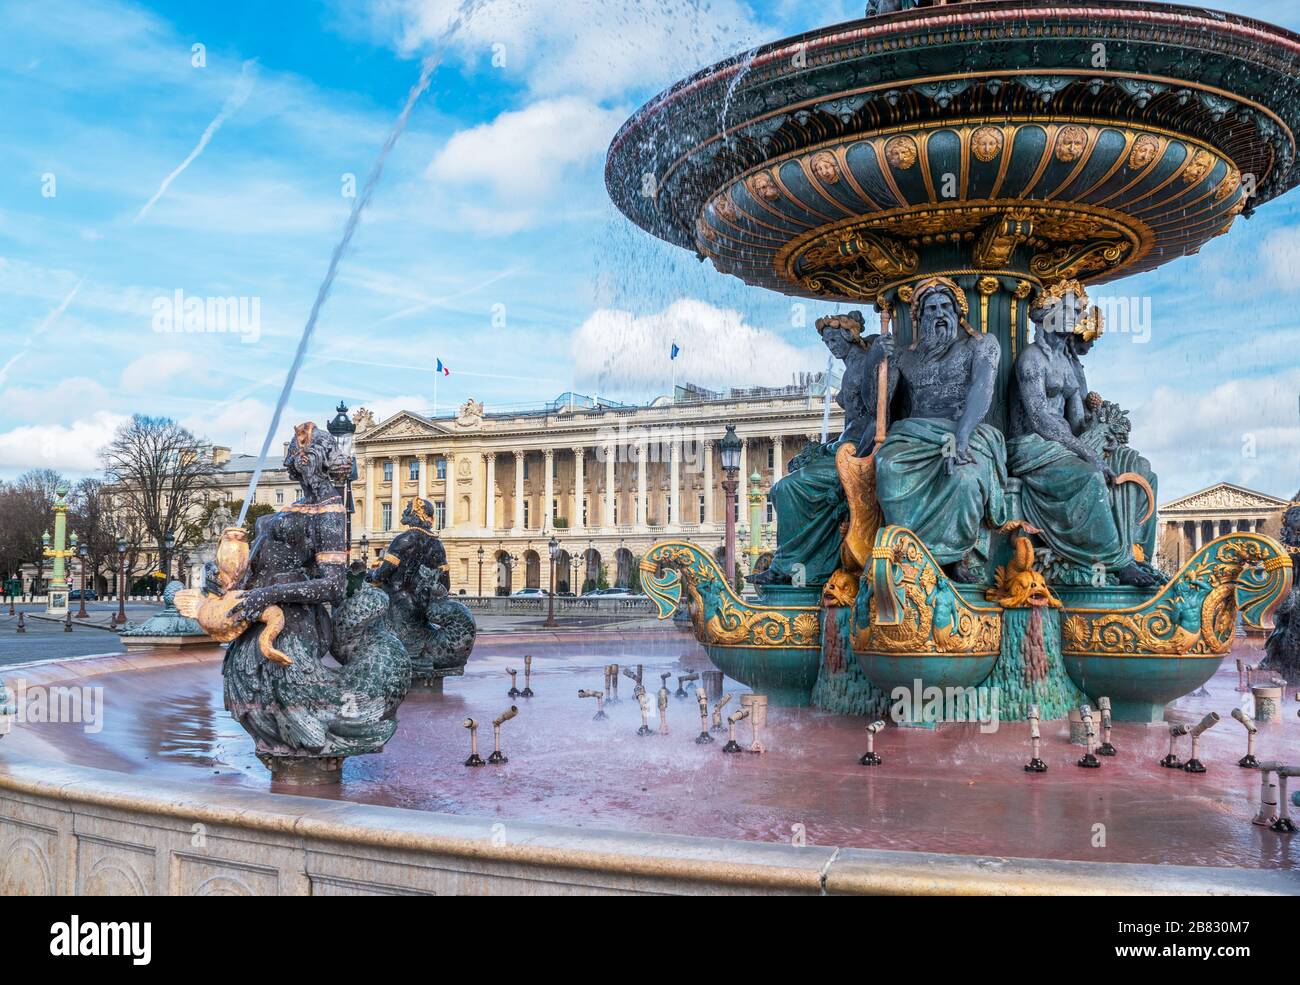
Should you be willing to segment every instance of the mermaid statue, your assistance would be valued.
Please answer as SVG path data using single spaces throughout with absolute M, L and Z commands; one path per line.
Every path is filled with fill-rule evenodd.
M 836 467 L 836 452 L 842 445 L 853 443 L 856 457 L 865 457 L 873 450 L 876 430 L 878 383 L 878 368 L 885 351 L 878 335 L 864 336 L 864 317 L 859 310 L 819 319 L 815 324 L 822 340 L 834 357 L 844 361 L 845 371 L 836 401 L 844 410 L 845 425 L 839 437 L 823 444 L 811 444 L 792 460 L 789 473 L 772 487 L 769 497 L 777 513 L 777 548 L 769 568 L 748 577 L 750 582 L 758 585 L 799 583 L 810 586 L 824 585 L 840 564 L 841 526 L 849 515 L 845 491 Z M 891 392 L 899 376 L 891 370 L 888 383 Z
M 1154 547 L 1154 476 L 1147 461 L 1127 447 L 1127 417 L 1114 405 L 1107 406 L 1098 397 L 1089 402 L 1074 336 L 1078 335 L 1087 349 L 1099 333 L 1098 313 L 1082 314 L 1088 298 L 1078 281 L 1062 281 L 1041 293 L 1029 309 L 1036 328 L 1035 339 L 1018 357 L 1015 367 L 1017 388 L 1011 416 L 1011 437 L 1008 443 L 1008 469 L 1023 483 L 1022 502 L 1024 519 L 1035 528 L 1056 561 L 1053 580 L 1088 585 L 1101 573 L 1107 582 L 1151 588 L 1164 580 L 1145 560 Z
M 396 729 L 396 710 L 410 688 L 411 668 L 406 649 L 386 621 L 390 598 L 376 587 L 360 581 L 348 595 L 346 571 L 345 508 L 329 475 L 341 456 L 333 435 L 309 422 L 298 426 L 283 464 L 289 476 L 302 487 L 303 497 L 282 511 L 259 518 L 252 546 L 241 552 L 238 537 L 227 537 L 229 549 L 210 564 L 205 588 L 178 595 L 178 605 L 230 641 L 223 665 L 225 707 L 255 741 L 257 755 L 279 783 L 337 782 L 344 757 L 381 751 Z M 331 655 L 341 668 L 325 663 Z

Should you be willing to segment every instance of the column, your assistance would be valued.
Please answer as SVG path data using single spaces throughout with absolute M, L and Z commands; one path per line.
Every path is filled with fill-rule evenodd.
M 680 442 L 676 439 L 671 439 L 669 443 L 669 484 L 668 523 L 670 527 L 675 528 L 679 526 L 681 522 L 680 501 L 681 497 L 680 470 Z
M 495 527 L 495 497 L 496 493 L 495 470 L 495 452 L 489 452 L 484 454 L 486 468 L 485 509 L 485 527 L 490 533 Z
M 772 438 L 773 448 L 773 458 L 772 483 L 774 484 L 782 478 L 783 474 L 783 440 L 781 436 L 777 435 Z
M 378 464 L 374 459 L 367 459 L 363 464 L 365 472 L 364 503 L 364 524 L 363 531 L 368 537 L 375 532 L 374 512 L 375 512 L 376 485 L 375 474 Z
M 637 491 L 635 523 L 638 528 L 644 529 L 647 524 L 647 488 L 648 450 L 644 440 L 637 445 L 638 458 L 637 469 Z
M 422 499 L 427 498 L 428 494 L 428 468 L 429 456 L 422 454 L 416 457 L 419 471 L 418 478 L 418 496 Z
M 605 483 L 604 502 L 601 521 L 603 527 L 610 528 L 614 526 L 615 467 L 616 450 L 612 444 L 608 444 L 604 446 L 605 462 Z
M 715 523 L 714 510 L 714 503 L 713 460 L 715 443 L 714 439 L 706 439 L 703 443 L 704 447 L 703 480 L 704 510 L 704 523 L 709 524 Z
M 582 515 L 585 479 L 585 448 L 580 446 L 572 449 L 574 460 L 574 502 L 570 524 L 571 529 L 582 530 L 585 526 Z
M 514 500 L 514 518 L 512 527 L 515 533 L 524 529 L 524 469 L 525 451 L 515 451 Z
M 540 527 L 544 530 L 552 530 L 554 518 L 552 504 L 554 493 L 553 477 L 554 461 L 554 452 L 553 448 L 546 448 L 544 454 L 544 500 L 542 506 L 542 513 L 543 521 Z
M 737 495 L 737 501 L 739 505 L 741 519 L 746 518 L 748 507 L 748 486 L 749 470 L 747 458 L 748 438 L 741 437 L 741 443 L 739 471 L 739 483 Z
M 396 456 L 391 459 L 393 479 L 391 485 L 391 493 L 392 531 L 400 529 L 400 519 L 402 514 L 401 503 L 401 456 Z
M 1203 521 L 1194 519 L 1193 524 L 1194 524 L 1193 553 L 1199 551 L 1203 544 L 1203 538 L 1204 530 Z

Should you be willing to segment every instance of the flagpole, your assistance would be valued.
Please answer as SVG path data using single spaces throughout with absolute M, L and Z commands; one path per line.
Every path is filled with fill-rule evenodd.
M 436 370 L 433 392 L 433 417 L 437 417 L 438 393 L 438 385 L 439 377 L 442 375 L 440 371 Z

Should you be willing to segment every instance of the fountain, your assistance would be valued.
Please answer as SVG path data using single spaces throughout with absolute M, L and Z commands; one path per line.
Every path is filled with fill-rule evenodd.
M 1105 695 L 1116 721 L 1160 721 L 1166 704 L 1201 687 L 1228 652 L 1236 619 L 1262 630 L 1293 581 L 1288 551 L 1269 536 L 1239 532 L 1206 544 L 1171 579 L 1154 569 L 1156 475 L 1128 442 L 1128 413 L 1087 389 L 1083 357 L 1105 332 L 1101 313 L 1088 307 L 1086 289 L 1187 256 L 1299 182 L 1294 132 L 1300 124 L 1300 36 L 1255 20 L 1191 7 L 1103 0 L 1081 7 L 1001 1 L 917 5 L 779 41 L 702 70 L 654 98 L 624 124 L 609 148 L 605 182 L 616 205 L 637 225 L 748 284 L 807 299 L 868 305 L 880 315 L 881 334 L 869 335 L 860 312 L 819 320 L 818 333 L 847 367 L 841 397 L 847 424 L 840 440 L 811 448 L 773 491 L 780 530 L 800 530 L 799 543 L 779 547 L 754 604 L 732 589 L 705 548 L 682 541 L 660 543 L 642 559 L 642 581 L 666 619 L 685 596 L 697 636 L 720 668 L 781 704 L 809 704 L 874 716 L 896 687 L 1012 687 L 1002 718 L 1055 718 Z M 828 489 L 849 507 L 847 530 L 807 505 Z M 1042 581 L 1044 593 L 1014 597 L 1005 588 L 1014 575 Z M 798 586 L 781 572 L 796 562 L 819 575 Z

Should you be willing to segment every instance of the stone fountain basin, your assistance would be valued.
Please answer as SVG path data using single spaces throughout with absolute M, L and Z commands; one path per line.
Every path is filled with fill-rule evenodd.
M 577 699 L 579 687 L 600 687 L 603 663 L 644 664 L 646 681 L 709 665 L 694 641 L 671 629 L 642 636 L 483 636 L 464 677 L 447 681 L 443 694 L 416 694 L 402 706 L 400 727 L 384 755 L 349 759 L 336 790 L 272 790 L 248 738 L 221 708 L 220 650 L 173 650 L 4 671 L 5 678 L 102 687 L 107 713 L 99 733 L 62 725 L 17 723 L 0 746 L 0 853 L 22 860 L 0 874 L 0 892 L 46 891 L 309 892 L 813 892 L 1144 891 L 1299 891 L 1296 849 L 1286 838 L 1252 825 L 1259 776 L 1233 765 L 1244 750 L 1244 732 L 1228 721 L 1201 737 L 1207 775 L 1191 776 L 1156 766 L 1167 742 L 1165 729 L 1120 723 L 1113 739 L 1122 754 L 1098 771 L 1076 770 L 1066 722 L 1043 723 L 1048 774 L 1026 776 L 1026 726 L 1016 722 L 984 735 L 975 724 L 887 730 L 876 743 L 885 764 L 862 769 L 863 719 L 800 708 L 771 708 L 764 755 L 722 755 L 719 742 L 699 747 L 694 700 L 670 700 L 670 736 L 637 737 L 638 716 L 627 679 L 606 723 L 593 722 L 594 701 Z M 487 723 L 510 704 L 505 666 L 519 666 L 524 652 L 534 654 L 534 696 L 505 728 L 506 765 L 467 770 L 466 715 Z M 1288 691 L 1279 724 L 1261 730 L 1260 758 L 1300 759 L 1293 695 Z M 1209 681 L 1210 697 L 1181 701 L 1169 713 L 1189 722 L 1242 701 L 1226 670 Z M 1089 828 L 1096 817 L 1106 818 L 1110 845 L 1100 866 Z M 206 825 L 209 840 L 201 851 L 192 846 L 194 824 Z M 484 725 L 481 750 L 491 749 L 491 725 Z

